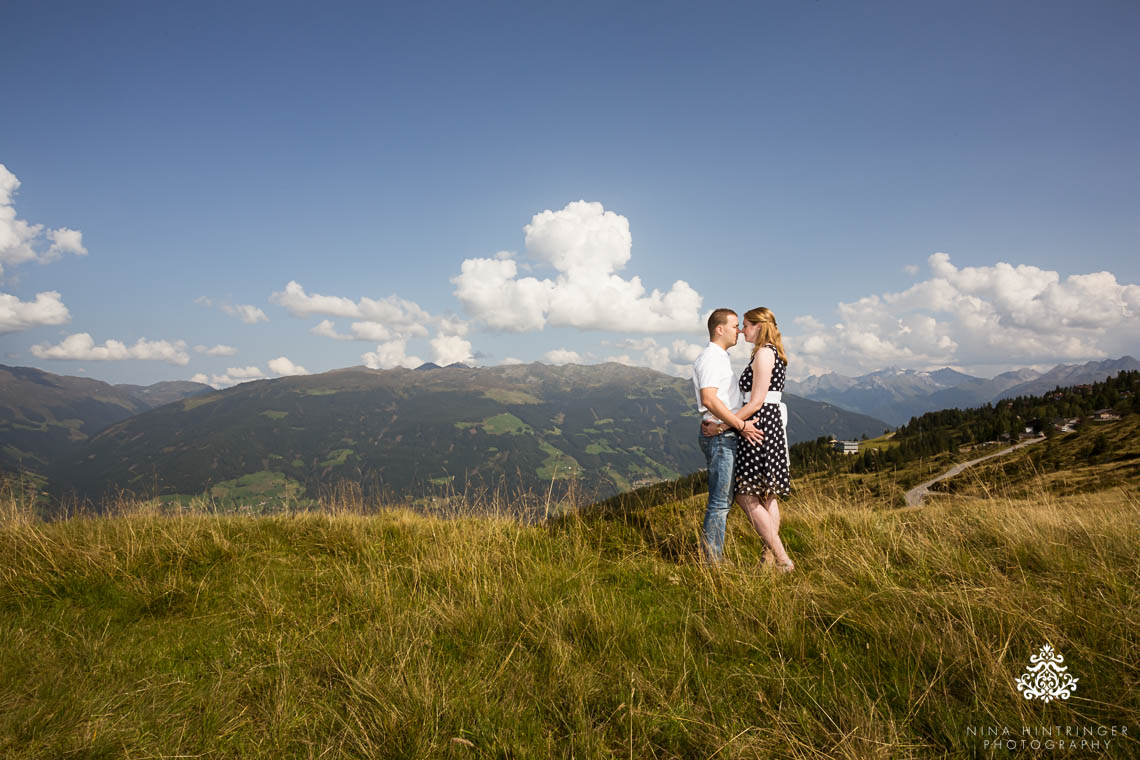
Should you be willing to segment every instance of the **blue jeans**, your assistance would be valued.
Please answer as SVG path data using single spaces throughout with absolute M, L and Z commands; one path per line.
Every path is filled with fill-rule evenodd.
M 715 563 L 721 560 L 723 553 L 727 516 L 731 506 L 733 491 L 733 470 L 738 438 L 735 433 L 723 433 L 713 437 L 699 436 L 699 445 L 708 463 L 708 481 L 709 489 L 708 502 L 702 528 L 702 548 L 707 560 Z

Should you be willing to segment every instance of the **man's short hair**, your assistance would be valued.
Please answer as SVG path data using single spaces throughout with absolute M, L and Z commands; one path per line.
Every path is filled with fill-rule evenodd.
M 716 328 L 725 324 L 728 320 L 729 315 L 738 316 L 734 310 L 727 308 L 718 308 L 711 313 L 708 320 L 708 328 L 710 340 L 715 336 Z

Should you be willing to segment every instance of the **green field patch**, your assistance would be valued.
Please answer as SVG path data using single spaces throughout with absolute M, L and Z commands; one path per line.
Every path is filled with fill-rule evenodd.
M 595 455 L 606 454 L 612 454 L 621 453 L 611 447 L 605 442 L 599 443 L 592 443 L 586 446 L 586 453 Z
M 503 389 L 488 389 L 483 392 L 483 397 L 506 404 L 541 404 L 541 400 L 526 392 Z
M 338 391 L 334 389 L 305 389 L 298 391 L 301 395 L 312 396 L 316 396 L 331 395 L 337 393 Z
M 188 411 L 198 407 L 218 400 L 221 398 L 220 394 L 208 394 L 204 396 L 196 396 L 183 400 L 183 410 Z
M 264 470 L 244 475 L 235 479 L 220 482 L 210 488 L 208 494 L 211 498 L 236 501 L 273 498 L 294 498 L 303 491 L 302 485 L 281 473 Z
M 865 440 L 859 442 L 859 451 L 862 452 L 869 448 L 874 448 L 878 450 L 886 450 L 890 448 L 899 446 L 899 442 L 893 441 L 894 432 L 874 438 Z
M 284 418 L 288 416 L 288 412 L 275 410 L 266 410 L 259 413 L 262 415 L 268 417 L 275 420 L 279 420 Z
M 575 459 L 548 443 L 540 440 L 539 445 L 540 449 L 546 454 L 546 458 L 536 472 L 539 477 L 545 479 L 563 479 L 576 477 L 581 471 L 581 467 Z
M 294 467 L 299 467 L 303 468 L 305 465 L 305 461 L 299 458 L 295 458 L 290 464 Z
M 486 419 L 484 422 L 484 428 L 486 432 L 493 434 L 518 434 L 532 431 L 531 427 L 514 415 L 510 413 L 503 413 Z
M 348 456 L 354 453 L 353 449 L 337 449 L 329 452 L 327 459 L 319 463 L 320 467 L 337 466 L 345 464 Z

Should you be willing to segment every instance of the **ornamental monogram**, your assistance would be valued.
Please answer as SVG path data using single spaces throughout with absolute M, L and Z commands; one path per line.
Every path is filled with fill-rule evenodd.
M 1062 665 L 1064 658 L 1046 643 L 1037 655 L 1032 655 L 1030 667 L 1016 682 L 1016 686 L 1026 699 L 1040 698 L 1047 703 L 1055 699 L 1067 699 L 1075 689 L 1078 680 L 1067 673 L 1068 667 Z

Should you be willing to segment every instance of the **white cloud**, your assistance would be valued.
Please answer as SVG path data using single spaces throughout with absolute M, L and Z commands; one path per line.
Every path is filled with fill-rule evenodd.
M 545 362 L 553 365 L 576 364 L 582 363 L 582 356 L 577 352 L 562 348 L 547 351 L 543 356 Z
M 904 271 L 908 274 L 913 275 L 917 274 L 921 269 L 916 265 L 910 264 L 903 267 Z
M 244 382 L 266 378 L 265 374 L 259 367 L 251 365 L 243 368 L 239 367 L 227 368 L 226 373 L 221 375 L 215 374 L 210 376 L 208 382 L 204 373 L 195 374 L 191 379 L 193 381 L 206 383 L 217 389 L 228 387 Z
M 124 360 L 128 359 L 164 361 L 171 364 L 183 366 L 189 363 L 189 357 L 185 350 L 186 345 L 185 341 L 149 341 L 142 337 L 131 347 L 120 341 L 109 339 L 101 346 L 96 346 L 89 333 L 77 333 L 66 337 L 59 345 L 33 345 L 30 350 L 37 358 L 68 360 Z
M 219 344 L 212 347 L 208 347 L 204 345 L 198 345 L 194 346 L 194 350 L 199 353 L 204 353 L 213 356 L 234 356 L 238 351 L 235 347 Z
M 527 363 L 521 359 L 514 357 L 506 357 L 500 363 L 499 361 L 499 366 L 514 366 L 523 364 Z
M 273 293 L 270 297 L 271 302 L 285 307 L 293 316 L 302 317 L 316 314 L 354 319 L 384 327 L 400 337 L 426 337 L 428 330 L 424 323 L 431 319 L 430 315 L 417 304 L 393 295 L 380 299 L 362 298 L 356 302 L 344 297 L 307 294 L 302 286 L 295 281 L 290 281 L 283 291 Z M 375 329 L 372 325 L 364 324 L 359 330 Z
M 56 325 L 68 323 L 71 317 L 67 307 L 63 304 L 59 293 L 55 291 L 47 291 L 36 294 L 34 301 L 25 302 L 10 294 L 0 293 L 0 334 L 18 331 L 41 325 Z
M 527 251 L 533 260 L 558 272 L 554 280 L 518 276 L 519 264 L 502 251 L 493 258 L 466 259 L 452 283 L 456 285 L 455 294 L 470 315 L 493 329 L 520 332 L 544 329 L 546 325 L 629 332 L 691 332 L 700 323 L 701 297 L 685 282 L 678 279 L 667 293 L 656 290 L 648 293 L 637 275 L 627 280 L 616 274 L 630 260 L 632 243 L 628 220 L 596 203 L 576 201 L 557 211 L 547 210 L 535 215 L 525 229 Z
M 433 361 L 441 366 L 446 366 L 458 362 L 469 364 L 473 363 L 472 344 L 460 336 L 454 335 L 441 335 L 429 341 L 433 352 Z
M 200 296 L 194 299 L 194 303 L 207 307 L 213 307 L 213 300 L 206 296 Z
M 1140 286 L 1120 284 L 1110 272 L 1072 275 L 1064 279 L 1056 272 L 1023 265 L 1016 267 L 1003 262 L 987 267 L 955 267 L 946 253 L 935 253 L 927 259 L 933 276 L 901 292 L 873 295 L 838 305 L 839 323 L 827 330 L 816 320 L 796 322 L 807 330 L 804 335 L 789 337 L 785 343 L 793 357 L 813 366 L 852 374 L 893 364 L 919 368 L 950 364 L 975 366 L 1046 363 L 1102 358 L 1135 350 L 1135 336 L 1140 334 Z
M 18 218 L 14 206 L 15 195 L 21 183 L 18 178 L 0 162 L 0 274 L 4 273 L 4 267 L 31 261 L 46 263 L 65 253 L 86 255 L 87 251 L 82 242 L 82 232 L 64 227 L 46 230 L 42 224 L 32 224 Z
M 390 369 L 396 367 L 405 367 L 414 369 L 425 362 L 418 357 L 406 355 L 406 340 L 400 339 L 378 344 L 375 352 L 366 352 L 360 356 L 365 366 L 374 369 Z
M 82 242 L 82 235 L 80 231 L 67 228 L 61 228 L 48 231 L 48 236 L 51 241 L 51 245 L 43 256 L 43 261 L 52 260 L 65 253 L 71 253 L 77 255 L 87 255 L 88 253 Z
M 295 364 L 284 355 L 268 361 L 269 370 L 279 376 L 305 375 L 310 374 L 305 367 Z
M 220 307 L 225 313 L 239 317 L 245 324 L 255 324 L 261 322 L 268 322 L 268 316 L 259 308 L 252 305 L 236 305 L 225 304 Z
M 315 335 L 332 338 L 332 339 L 348 341 L 355 338 L 351 335 L 336 332 L 334 325 L 335 323 L 331 320 L 325 319 L 315 326 L 310 328 L 309 332 Z
M 661 345 L 648 346 L 643 350 L 642 359 L 636 363 L 640 366 L 645 366 L 660 372 L 680 377 L 690 377 L 692 369 L 692 364 L 704 348 L 704 346 L 677 339 L 667 346 Z
M 190 382 L 200 383 L 204 384 L 208 384 L 209 380 L 208 376 L 204 373 L 196 373 L 190 378 Z
M 251 365 L 244 368 L 236 367 L 227 368 L 226 374 L 232 377 L 242 379 L 260 379 L 266 377 L 265 373 L 257 366 Z
M 385 325 L 381 323 L 373 321 L 357 321 L 350 325 L 351 332 L 353 339 L 374 342 L 385 342 L 398 337 L 394 332 Z

